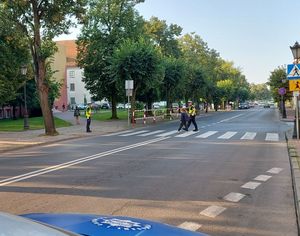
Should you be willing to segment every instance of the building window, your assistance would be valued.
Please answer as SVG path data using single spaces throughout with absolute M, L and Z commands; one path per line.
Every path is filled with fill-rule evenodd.
M 70 97 L 71 104 L 76 104 L 75 97 Z
M 69 78 L 75 78 L 75 71 L 69 71 Z
M 74 83 L 70 83 L 70 91 L 75 91 L 75 84 Z

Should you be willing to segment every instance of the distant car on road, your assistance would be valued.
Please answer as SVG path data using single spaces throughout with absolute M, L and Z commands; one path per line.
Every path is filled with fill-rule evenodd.
M 136 236 L 140 235 L 147 236 L 205 236 L 205 234 L 189 231 L 176 227 L 156 222 L 133 218 L 126 217 L 97 215 L 75 214 L 52 214 L 36 213 L 17 216 L 1 212 L 0 213 L 0 235 L 18 236 L 23 235 L 61 236 L 76 236 L 83 235 L 96 236 L 100 235 L 111 236 Z
M 238 107 L 240 109 L 249 109 L 250 107 L 249 103 L 245 102 L 244 103 L 240 103 Z
M 265 108 L 270 108 L 270 104 L 268 103 L 266 103 L 262 106 Z

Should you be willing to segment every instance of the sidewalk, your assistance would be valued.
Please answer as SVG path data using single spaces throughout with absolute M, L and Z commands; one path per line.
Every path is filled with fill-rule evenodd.
M 45 133 L 44 129 L 40 130 L 30 130 L 18 132 L 0 132 L 0 153 L 7 151 L 14 150 L 22 148 L 36 145 L 40 145 L 49 144 L 66 140 L 78 138 L 95 136 L 119 131 L 128 129 L 128 125 L 127 121 L 121 120 L 104 121 L 100 121 L 92 120 L 91 127 L 93 133 L 86 133 L 86 120 L 82 118 L 80 121 L 80 125 L 76 125 L 74 117 L 72 112 L 58 112 L 53 114 L 59 118 L 67 121 L 73 124 L 73 126 L 66 127 L 60 128 L 56 128 L 60 135 L 54 136 L 47 136 L 43 134 Z

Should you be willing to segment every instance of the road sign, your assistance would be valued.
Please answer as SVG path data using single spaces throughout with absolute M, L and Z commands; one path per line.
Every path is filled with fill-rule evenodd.
M 300 91 L 300 80 L 289 80 L 289 90 L 292 91 Z
M 300 64 L 290 64 L 288 65 L 287 66 L 287 78 L 290 80 L 296 79 L 300 79 Z
M 286 89 L 283 87 L 282 87 L 278 89 L 278 93 L 281 95 L 287 94 L 286 93 Z

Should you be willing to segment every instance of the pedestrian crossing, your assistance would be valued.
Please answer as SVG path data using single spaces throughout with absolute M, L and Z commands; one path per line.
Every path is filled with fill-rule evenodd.
M 179 132 L 176 130 L 169 131 L 167 130 L 137 130 L 139 131 L 134 130 L 125 131 L 104 135 L 105 136 L 113 136 L 128 137 L 132 136 L 145 137 L 152 137 L 150 136 L 159 137 L 165 137 L 169 136 L 177 138 L 183 138 L 190 137 L 200 139 L 207 139 L 228 140 L 232 139 L 239 140 L 253 140 L 258 139 L 270 142 L 277 142 L 281 139 L 279 133 L 263 132 L 248 132 L 226 131 L 218 131 L 214 130 L 203 132 L 199 131 L 193 132 L 195 131 L 183 131 Z

